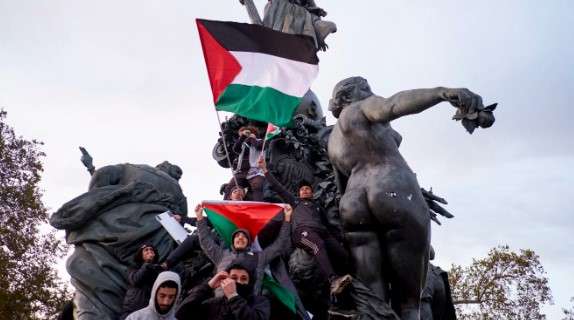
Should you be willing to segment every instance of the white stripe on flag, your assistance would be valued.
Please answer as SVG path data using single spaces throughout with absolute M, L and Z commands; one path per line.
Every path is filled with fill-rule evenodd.
M 245 52 L 231 51 L 230 53 L 237 59 L 242 68 L 240 72 L 231 83 L 251 86 L 270 87 L 290 96 L 303 97 L 318 74 L 318 65 L 315 65 L 283 58 L 267 54 L 251 52 Z

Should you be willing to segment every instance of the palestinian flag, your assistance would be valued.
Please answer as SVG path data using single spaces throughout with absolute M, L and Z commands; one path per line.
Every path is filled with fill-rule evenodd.
M 273 123 L 268 123 L 268 124 L 265 136 L 265 140 L 269 140 L 278 135 L 281 133 L 281 128 L 272 124 Z
M 248 230 L 253 241 L 256 242 L 259 234 L 267 225 L 275 221 L 279 222 L 283 221 L 283 204 L 248 201 L 202 201 L 204 211 L 213 226 L 228 246 L 231 245 L 231 236 L 234 231 L 239 228 Z
M 196 20 L 215 104 L 216 110 L 232 112 L 251 119 L 267 122 L 283 127 L 289 124 L 296 109 L 318 73 L 318 60 L 314 40 L 308 36 L 283 33 L 259 25 L 198 19 Z
M 215 229 L 227 245 L 231 245 L 231 236 L 234 231 L 239 228 L 248 230 L 254 243 L 259 243 L 263 249 L 274 240 L 273 237 L 277 235 L 278 227 L 280 227 L 284 218 L 283 213 L 284 204 L 247 201 L 203 201 L 202 204 L 207 217 Z M 281 283 L 274 278 L 266 274 L 263 280 L 263 286 L 273 293 L 277 299 L 287 307 L 294 315 L 299 314 L 304 320 L 309 318 L 300 300 L 297 295 L 296 290 L 292 283 Z M 289 279 L 287 274 L 286 274 L 277 278 Z M 272 269 L 272 273 L 277 272 Z

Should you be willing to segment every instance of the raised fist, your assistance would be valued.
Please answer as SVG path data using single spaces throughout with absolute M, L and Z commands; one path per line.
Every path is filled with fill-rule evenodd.
M 204 218 L 203 215 L 202 210 L 203 212 L 203 206 L 201 204 L 197 204 L 199 205 L 196 205 L 195 210 L 196 217 L 198 221 L 202 220 Z

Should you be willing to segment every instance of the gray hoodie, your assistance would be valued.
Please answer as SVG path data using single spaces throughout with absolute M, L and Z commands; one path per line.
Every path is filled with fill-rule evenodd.
M 141 309 L 130 314 L 125 320 L 176 320 L 175 315 L 175 307 L 181 292 L 181 287 L 180 278 L 178 274 L 174 272 L 169 271 L 165 271 L 160 273 L 154 283 L 151 293 L 149 304 L 146 308 Z M 160 314 L 156 309 L 156 305 L 155 300 L 157 291 L 161 284 L 169 280 L 174 281 L 178 287 L 177 292 L 177 296 L 171 308 L 168 312 L 164 314 Z

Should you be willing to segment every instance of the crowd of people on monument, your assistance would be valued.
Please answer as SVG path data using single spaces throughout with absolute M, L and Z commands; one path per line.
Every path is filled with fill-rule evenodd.
M 51 225 L 67 231 L 67 242 L 77 246 L 67 265 L 77 290 L 73 306 L 82 312 L 90 312 L 96 305 L 105 308 L 114 302 L 119 292 L 125 292 L 121 309 L 116 305 L 109 314 L 125 319 L 330 319 L 345 297 L 350 297 L 357 312 L 372 313 L 371 319 L 399 319 L 395 312 L 403 319 L 455 319 L 445 272 L 428 263 L 432 249 L 429 245 L 431 210 L 439 198 L 419 188 L 415 176 L 397 150 L 402 137 L 388 125 L 388 119 L 417 112 L 443 101 L 480 101 L 480 97 L 465 89 L 421 89 L 402 92 L 386 100 L 373 94 L 364 78 L 354 77 L 342 81 L 336 86 L 330 108 L 338 118 L 338 124 L 330 134 L 328 151 L 340 200 L 328 208 L 338 210 L 339 224 L 334 224 L 320 194 L 322 177 L 312 182 L 300 177 L 283 183 L 285 171 L 278 170 L 272 157 L 273 149 L 257 128 L 248 124 L 238 129 L 227 155 L 233 177 L 219 190 L 225 201 L 283 202 L 282 221 L 273 221 L 276 225 L 267 243 L 262 244 L 247 229 L 235 229 L 228 240 L 204 214 L 203 203 L 195 206 L 195 216 L 187 217 L 187 202 L 178 183 L 182 170 L 166 162 L 154 167 L 128 164 L 107 166 L 93 172 L 89 191 L 66 204 L 51 217 Z M 175 247 L 174 242 L 153 218 L 165 208 L 171 210 L 172 217 L 182 225 L 187 224 L 197 228 Z M 300 276 L 300 270 L 285 262 L 303 254 L 321 279 Z M 103 278 L 112 289 L 118 272 L 126 265 L 132 267 L 125 277 L 129 287 L 110 290 L 100 290 L 96 283 Z M 286 304 L 288 297 L 271 291 L 269 277 L 295 294 L 289 308 Z M 386 143 L 375 146 L 368 143 L 374 120 L 381 122 L 378 138 Z M 83 261 L 92 261 L 100 266 L 97 274 L 88 272 Z M 341 108 L 358 99 L 363 104 L 355 104 L 339 118 Z M 194 272 L 202 276 L 189 281 L 190 259 Z M 401 99 L 400 108 L 386 108 L 394 99 Z M 126 261 L 122 252 L 135 252 L 132 263 Z M 358 121 L 352 116 L 372 111 L 371 118 L 357 116 Z M 111 265 L 116 258 L 124 262 L 121 267 Z M 110 227 L 115 222 L 123 223 L 122 228 Z M 436 316 L 435 312 L 444 312 L 449 316 Z M 325 298 L 319 303 L 313 295 Z M 138 237 L 123 237 L 129 232 Z M 92 230 L 83 229 L 90 222 Z M 393 170 L 386 168 L 394 162 Z M 268 157 L 272 170 L 267 168 Z
M 195 208 L 195 216 L 190 218 L 174 211 L 173 216 L 180 224 L 189 224 L 197 228 L 163 261 L 158 261 L 159 255 L 153 245 L 144 242 L 134 256 L 134 268 L 130 269 L 127 277 L 129 285 L 124 298 L 121 320 L 158 319 L 258 319 L 284 319 L 302 317 L 273 311 L 272 307 L 281 305 L 262 285 L 264 274 L 273 260 L 279 257 L 288 257 L 296 246 L 316 259 L 316 263 L 323 276 L 330 282 L 332 299 L 352 280 L 347 269 L 348 254 L 342 243 L 342 233 L 334 234 L 324 222 L 324 210 L 314 201 L 313 185 L 305 180 L 299 183 L 297 196 L 290 193 L 270 172 L 262 155 L 264 140 L 258 137 L 257 127 L 241 127 L 238 132 L 239 138 L 230 151 L 234 153 L 233 177 L 224 188 L 224 200 L 239 201 L 264 201 L 263 186 L 266 182 L 286 204 L 283 213 L 283 222 L 274 240 L 263 249 L 254 250 L 256 245 L 247 229 L 236 229 L 231 236 L 231 245 L 227 247 L 212 228 L 199 203 Z M 192 250 L 202 250 L 214 266 L 212 277 L 186 291 L 182 289 L 185 273 L 182 262 Z M 328 309 L 312 315 L 316 319 L 326 319 Z M 289 273 L 284 273 L 282 281 L 295 288 L 289 277 Z M 308 313 L 303 316 L 312 317 Z

